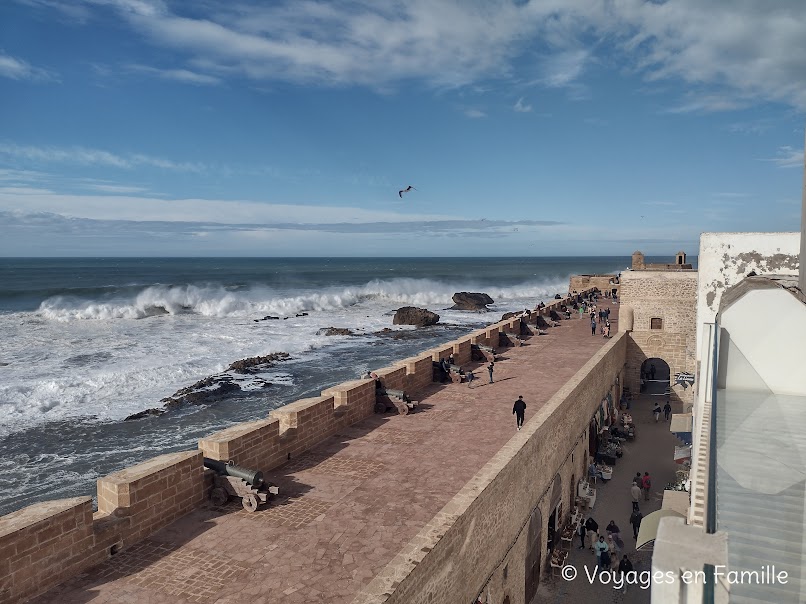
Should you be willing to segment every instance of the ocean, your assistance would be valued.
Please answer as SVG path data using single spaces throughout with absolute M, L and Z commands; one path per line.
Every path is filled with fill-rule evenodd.
M 528 308 L 566 292 L 571 274 L 619 272 L 630 265 L 629 257 L 569 257 L 565 258 L 267 259 L 260 258 L 0 259 L 0 515 L 43 500 L 94 494 L 95 479 L 159 454 L 196 447 L 197 439 L 233 424 L 263 418 L 272 409 L 415 354 L 500 319 L 501 313 Z M 159 415 L 124 422 L 126 417 L 148 409 L 164 409 L 163 399 L 210 376 L 214 377 L 195 389 L 209 396 L 197 404 L 180 404 Z M 441 325 L 425 328 L 391 326 L 395 309 L 411 304 L 438 312 Z M 489 313 L 448 311 L 454 292 L 485 292 L 495 300 Z M 291 357 L 244 376 L 226 369 L 238 359 L 283 352 Z M 348 328 L 356 335 L 322 335 L 318 330 L 329 327 Z M 230 386 L 224 394 L 209 393 L 222 381 Z

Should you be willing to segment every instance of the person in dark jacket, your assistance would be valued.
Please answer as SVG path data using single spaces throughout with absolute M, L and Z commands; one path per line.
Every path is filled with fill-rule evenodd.
M 520 431 L 522 426 L 524 422 L 526 405 L 523 400 L 523 396 L 519 396 L 513 407 L 513 412 L 516 416 L 517 430 Z
M 633 566 L 626 554 L 621 558 L 623 559 L 619 563 L 618 569 L 621 575 L 624 587 L 623 588 L 623 593 L 626 593 L 627 585 L 627 574 L 634 571 Z
M 577 533 L 580 539 L 580 545 L 578 549 L 585 549 L 585 538 L 587 531 L 585 524 L 580 521 L 577 528 Z
M 643 516 L 636 505 L 632 513 L 629 521 L 633 528 L 634 538 L 637 540 L 641 523 Z
M 663 408 L 665 419 L 667 421 L 669 421 L 672 410 L 670 403 L 671 402 L 667 399 L 665 404 Z
M 488 366 L 487 367 L 489 374 L 489 383 L 491 384 L 493 383 L 494 363 L 495 362 L 490 362 Z

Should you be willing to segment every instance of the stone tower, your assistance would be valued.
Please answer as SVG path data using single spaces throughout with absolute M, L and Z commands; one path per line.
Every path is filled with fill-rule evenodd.
M 645 259 L 643 253 L 639 251 L 635 251 L 632 255 L 632 267 L 631 265 L 632 270 L 641 270 L 645 269 Z
M 685 265 L 686 263 L 686 253 L 682 251 L 678 251 L 676 255 L 675 264 L 678 265 Z

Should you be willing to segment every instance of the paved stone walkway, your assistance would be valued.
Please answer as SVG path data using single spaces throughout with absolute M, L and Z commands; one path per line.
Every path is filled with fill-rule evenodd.
M 46 593 L 38 602 L 140 604 L 208 602 L 261 604 L 325 602 L 335 604 L 350 602 L 361 588 L 369 582 L 517 431 L 512 406 L 519 394 L 527 402 L 526 421 L 606 343 L 602 336 L 590 336 L 589 320 L 574 318 L 549 331 L 548 335 L 532 337 L 524 347 L 507 349 L 495 367 L 495 384 L 487 384 L 487 373 L 480 363 L 472 390 L 465 384 L 434 385 L 422 399 L 420 411 L 406 416 L 376 415 L 349 428 L 282 467 L 265 474 L 267 479 L 281 485 L 280 499 L 250 515 L 235 502 L 219 509 L 207 504 L 94 569 Z
M 591 514 L 599 525 L 600 533 L 606 536 L 605 528 L 612 519 L 620 529 L 626 552 L 636 571 L 651 571 L 651 552 L 637 552 L 629 519 L 632 511 L 630 488 L 636 473 L 650 471 L 653 487 L 649 501 L 640 500 L 639 505 L 644 516 L 661 508 L 664 486 L 675 480 L 675 471 L 680 468 L 673 460 L 674 446 L 680 443 L 669 430 L 669 423 L 662 419 L 656 424 L 651 411 L 655 401 L 663 398 L 643 395 L 631 402 L 630 412 L 636 425 L 636 439 L 623 444 L 624 454 L 614 467 L 613 478 L 605 483 L 598 481 L 596 502 Z M 590 583 L 583 566 L 592 574 L 596 567 L 595 555 L 588 549 L 578 550 L 579 538 L 575 536 L 568 563 L 579 572 L 575 581 L 567 581 L 557 576 L 545 578 L 539 588 L 536 601 L 547 604 L 606 603 L 644 604 L 650 602 L 650 590 L 628 585 L 626 593 L 599 582 Z M 673 413 L 682 413 L 682 403 L 673 403 Z

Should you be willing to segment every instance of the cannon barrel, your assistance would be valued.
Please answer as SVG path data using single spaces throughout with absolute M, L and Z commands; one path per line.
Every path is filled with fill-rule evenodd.
M 243 479 L 254 487 L 260 487 L 263 483 L 263 476 L 262 472 L 239 467 L 230 462 L 228 463 L 204 457 L 204 466 L 215 471 L 220 474 L 227 475 Z

